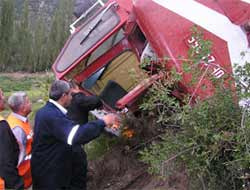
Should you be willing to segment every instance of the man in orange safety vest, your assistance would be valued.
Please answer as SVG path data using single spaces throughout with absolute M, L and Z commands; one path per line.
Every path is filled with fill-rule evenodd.
M 7 120 L 18 142 L 20 150 L 19 158 L 18 163 L 18 169 L 19 175 L 23 177 L 24 183 L 24 187 L 27 188 L 32 185 L 31 170 L 30 162 L 31 156 L 31 149 L 33 138 L 33 132 L 27 118 L 28 115 L 31 111 L 31 103 L 26 93 L 24 92 L 16 92 L 10 96 L 8 100 L 8 104 L 12 111 L 12 113 L 8 116 Z

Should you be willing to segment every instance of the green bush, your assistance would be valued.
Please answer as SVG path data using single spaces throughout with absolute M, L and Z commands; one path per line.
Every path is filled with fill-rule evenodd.
M 242 116 L 240 108 L 235 103 L 231 93 L 226 90 L 222 92 L 221 91 L 211 98 L 205 101 L 199 103 L 193 108 L 187 106 L 183 107 L 182 111 L 174 112 L 175 117 L 180 124 L 180 128 L 177 132 L 176 129 L 169 129 L 163 136 L 162 141 L 153 144 L 141 152 L 142 160 L 150 165 L 149 171 L 152 173 L 157 173 L 163 176 L 171 175 L 174 170 L 180 165 L 184 163 L 187 170 L 190 176 L 198 176 L 203 179 L 203 183 L 210 189 L 240 189 L 243 184 L 242 176 L 248 169 L 250 161 L 249 147 L 250 129 L 249 120 L 246 116 L 245 128 L 241 128 L 241 120 Z M 175 100 L 166 94 L 166 95 L 167 102 L 171 102 Z M 158 120 L 166 115 L 164 111 L 156 118 Z
M 179 168 L 184 167 L 189 176 L 190 184 L 190 189 L 209 189 L 213 190 L 228 189 L 249 189 L 250 175 L 250 118 L 249 112 L 245 109 L 242 110 L 238 105 L 238 98 L 245 97 L 249 97 L 249 78 L 250 68 L 248 63 L 244 66 L 237 66 L 235 79 L 238 81 L 243 80 L 244 84 L 242 87 L 242 81 L 237 84 L 238 93 L 237 98 L 234 92 L 225 89 L 222 84 L 217 81 L 213 80 L 214 84 L 217 89 L 213 96 L 205 100 L 201 101 L 196 97 L 196 104 L 191 106 L 192 98 L 188 94 L 182 101 L 180 107 L 180 101 L 171 95 L 171 90 L 176 88 L 176 84 L 182 79 L 174 71 L 169 75 L 172 77 L 166 77 L 154 84 L 144 99 L 141 109 L 154 115 L 159 127 L 164 128 L 165 132 L 161 136 L 161 140 L 155 141 L 149 146 L 140 152 L 141 158 L 145 163 L 149 164 L 149 172 L 165 177 L 172 175 Z M 201 38 L 204 37 L 194 29 L 195 38 L 199 38 L 199 42 L 205 46 L 199 48 L 199 53 L 203 56 L 197 55 L 195 49 L 189 51 L 189 56 L 188 61 L 183 63 L 183 69 L 192 74 L 192 81 L 195 81 L 190 86 L 194 85 L 200 78 L 201 74 L 196 70 L 192 68 L 195 65 L 199 64 L 199 60 L 206 61 L 202 58 L 210 52 L 211 43 L 204 42 Z

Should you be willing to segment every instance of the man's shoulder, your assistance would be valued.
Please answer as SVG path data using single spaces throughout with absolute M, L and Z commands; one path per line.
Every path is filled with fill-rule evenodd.
M 46 114 L 46 115 L 49 114 L 49 116 L 52 112 L 56 112 L 56 110 L 55 106 L 53 106 L 50 102 L 47 102 L 44 106 L 37 111 L 37 115 L 43 114 L 41 115 Z
M 0 120 L 0 130 L 7 130 L 9 128 L 8 124 L 6 120 Z
M 10 129 L 9 125 L 6 120 L 1 120 L 0 123 L 0 132 L 3 133 L 7 133 L 12 130 Z
M 45 115 L 49 117 L 51 116 L 53 117 L 55 115 L 60 114 L 60 112 L 56 106 L 49 102 L 47 102 L 46 105 L 41 108 L 37 111 L 36 115 Z

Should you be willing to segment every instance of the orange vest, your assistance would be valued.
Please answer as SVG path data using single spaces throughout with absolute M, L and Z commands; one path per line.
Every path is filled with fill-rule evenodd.
M 4 180 L 0 177 L 0 190 L 4 190 L 5 188 L 5 184 Z
M 23 161 L 19 164 L 18 169 L 19 175 L 23 177 L 24 183 L 24 187 L 26 188 L 30 187 L 32 183 L 31 172 L 30 160 L 31 158 L 31 151 L 33 139 L 33 132 L 31 129 L 31 127 L 28 122 L 24 122 L 17 118 L 12 114 L 10 114 L 7 119 L 7 120 L 9 124 L 12 129 L 18 126 L 22 128 L 26 135 L 27 140 L 26 145 L 26 155 Z
M 0 190 L 4 190 L 5 188 L 5 184 L 4 180 L 0 177 Z M 5 119 L 1 116 L 0 117 L 0 121 L 3 120 Z

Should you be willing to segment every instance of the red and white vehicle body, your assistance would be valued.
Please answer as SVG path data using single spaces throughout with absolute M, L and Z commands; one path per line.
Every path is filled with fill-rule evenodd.
M 165 63 L 167 69 L 174 68 L 183 75 L 182 85 L 193 98 L 197 97 L 204 99 L 212 95 L 215 89 L 211 80 L 204 75 L 209 72 L 213 77 L 219 79 L 233 74 L 233 64 L 245 64 L 247 60 L 250 63 L 250 57 L 248 53 L 243 57 L 241 53 L 243 52 L 250 52 L 248 34 L 242 27 L 245 23 L 250 22 L 250 0 L 135 0 L 109 0 L 99 9 L 79 26 L 71 31 L 72 33 L 67 42 L 54 63 L 53 68 L 57 78 L 67 80 L 74 79 L 81 83 L 83 90 L 87 94 L 97 94 L 103 99 L 107 109 L 115 110 L 126 108 L 132 108 L 137 99 L 142 96 L 152 83 L 160 77 L 156 72 L 154 75 L 145 75 L 140 66 L 140 61 L 148 43 L 159 59 L 167 57 L 170 59 Z M 204 64 L 201 69 L 205 72 L 198 80 L 196 86 L 189 85 L 191 76 L 182 71 L 182 67 L 183 61 L 178 58 L 181 57 L 187 58 L 189 46 L 199 46 L 198 42 L 192 37 L 191 28 L 195 25 L 203 31 L 205 39 L 213 43 L 211 52 L 208 56 L 208 64 Z M 98 1 L 85 15 L 93 10 Z M 228 80 L 232 80 L 229 76 Z

